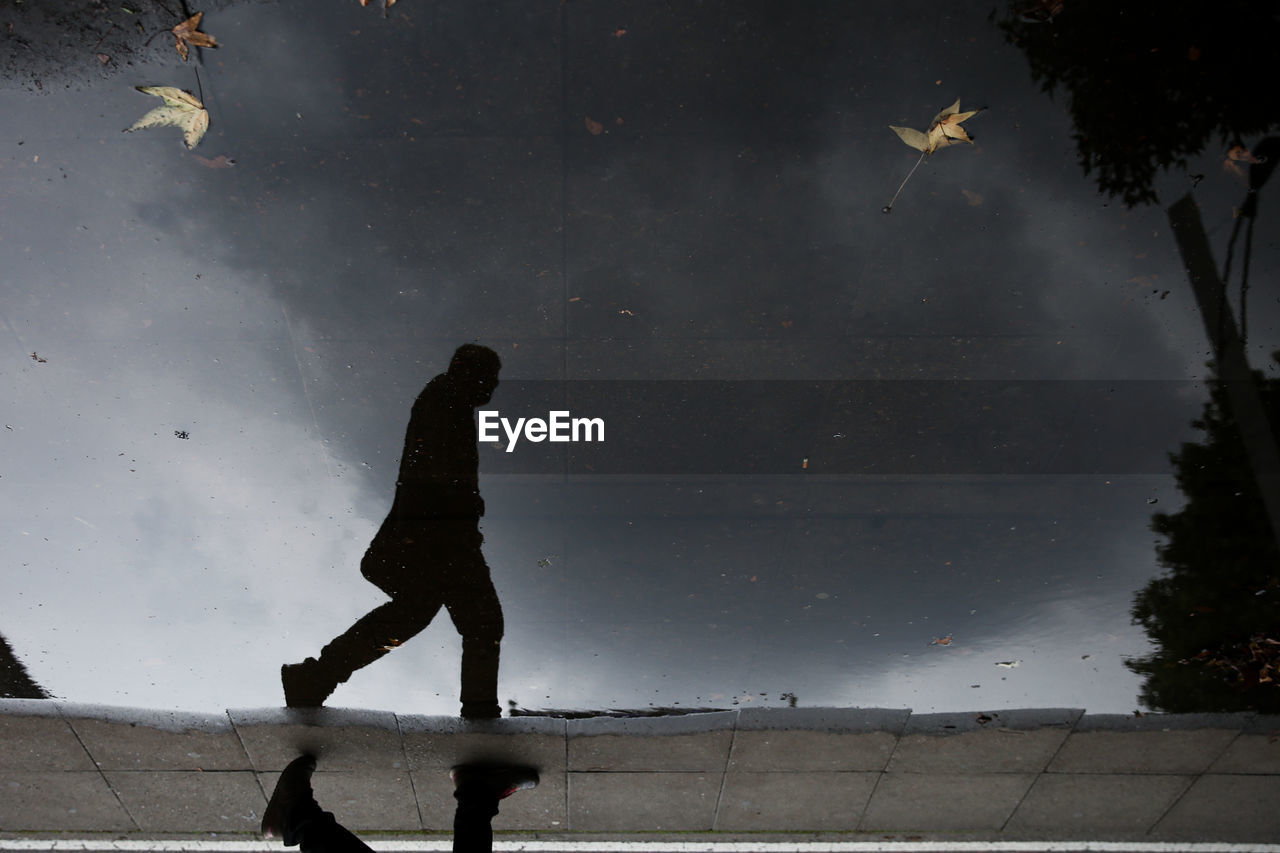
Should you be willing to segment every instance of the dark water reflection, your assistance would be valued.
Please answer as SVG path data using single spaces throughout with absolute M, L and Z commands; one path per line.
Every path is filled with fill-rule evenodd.
M 69 700 L 196 709 L 282 704 L 279 664 L 302 659 L 387 598 L 359 575 L 360 560 L 392 502 L 408 406 L 461 342 L 477 339 L 502 354 L 504 379 L 493 404 L 511 415 L 540 416 L 556 400 L 607 423 L 603 446 L 479 445 L 485 551 L 506 619 L 498 700 L 531 709 L 840 704 L 952 709 L 1069 705 L 1104 713 L 1172 703 L 1124 664 L 1155 650 L 1129 609 L 1171 559 L 1151 520 L 1190 507 L 1166 454 L 1194 440 L 1216 357 L 1163 207 L 1192 190 L 1220 269 L 1247 186 L 1215 143 L 1147 183 L 1161 203 L 1130 208 L 1101 196 L 1077 163 L 1077 107 L 1045 98 L 989 10 L 927 3 L 817 4 L 795 7 L 509 4 L 480 8 L 402 0 L 384 17 L 353 2 L 319 12 L 301 4 L 216 6 L 203 23 L 223 47 L 202 53 L 201 82 L 212 129 L 190 154 L 171 128 L 119 133 L 152 105 L 132 85 L 196 86 L 191 64 L 159 55 L 68 88 L 0 91 L 5 127 L 0 333 L 6 342 L 0 512 L 11 532 L 0 628 L 36 683 Z M 337 689 L 331 704 L 456 714 L 460 640 L 440 621 Z M 978 141 L 925 160 L 887 218 L 879 212 L 917 158 L 886 126 L 919 126 L 957 97 L 989 108 L 965 124 Z M 1277 246 L 1252 240 L 1245 358 L 1272 379 L 1280 325 L 1273 285 Z M 1275 233 L 1270 206 L 1260 203 L 1257 235 Z M 1232 534 L 1271 549 L 1264 526 Z M 1182 647 L 1157 630 L 1164 653 L 1183 659 Z

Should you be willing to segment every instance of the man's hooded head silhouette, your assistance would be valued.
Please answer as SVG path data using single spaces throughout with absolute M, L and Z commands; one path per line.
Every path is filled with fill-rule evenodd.
M 478 344 L 465 344 L 456 349 L 446 373 L 454 387 L 472 407 L 483 405 L 489 401 L 495 388 L 499 383 L 498 378 L 501 362 L 496 352 L 489 348 Z

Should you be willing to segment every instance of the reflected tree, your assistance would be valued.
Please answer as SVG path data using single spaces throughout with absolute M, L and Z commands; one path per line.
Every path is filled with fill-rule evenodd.
M 1131 613 L 1158 648 L 1150 655 L 1127 663 L 1146 678 L 1141 698 L 1148 706 L 1170 712 L 1280 708 L 1280 613 L 1275 605 L 1280 583 L 1280 458 L 1275 427 L 1280 411 L 1280 386 L 1250 368 L 1245 347 L 1249 266 L 1259 193 L 1272 171 L 1278 141 L 1272 138 L 1255 147 L 1247 195 L 1228 244 L 1226 267 L 1218 269 L 1194 197 L 1189 193 L 1166 210 L 1214 356 L 1209 402 L 1196 426 L 1205 432 L 1204 442 L 1186 445 L 1171 457 L 1188 504 L 1178 513 L 1156 515 L 1151 527 L 1164 538 L 1157 551 L 1166 573 L 1137 593 Z M 1160 172 L 1183 167 L 1212 142 L 1244 148 L 1244 138 L 1266 134 L 1280 118 L 1280 90 L 1271 83 L 1280 59 L 1280 19 L 1273 5 L 1237 0 L 1146 0 L 1121 4 L 1089 0 L 1007 0 L 1002 11 L 992 13 L 996 25 L 1026 56 L 1033 80 L 1050 96 L 1064 98 L 1071 115 L 1080 165 L 1104 194 L 1132 206 L 1159 201 L 1154 184 Z M 1233 316 L 1225 293 L 1241 232 L 1245 236 L 1240 269 L 1240 322 Z
M 1202 442 L 1186 444 L 1171 456 L 1177 481 L 1188 501 L 1180 512 L 1154 515 L 1151 528 L 1164 538 L 1156 553 L 1167 571 L 1136 594 L 1131 613 L 1158 648 L 1151 655 L 1126 662 L 1130 669 L 1146 677 L 1140 698 L 1149 707 L 1169 712 L 1258 710 L 1273 713 L 1280 710 L 1280 553 L 1239 427 L 1229 415 L 1229 394 L 1224 382 L 1215 379 L 1202 418 L 1192 424 L 1206 434 Z M 1280 380 L 1266 380 L 1255 372 L 1255 380 L 1271 423 L 1280 423 Z
M 31 677 L 25 666 L 17 657 L 6 639 L 0 635 L 0 698 L 32 698 L 37 699 L 50 698 L 50 694 Z
M 1073 119 L 1078 158 L 1086 174 L 1094 175 L 1102 192 L 1131 206 L 1158 201 L 1152 185 L 1159 170 L 1187 166 L 1187 160 L 1216 138 L 1226 146 L 1267 131 L 1280 115 L 1280 88 L 1274 84 L 1274 69 L 1280 66 L 1280 21 L 1274 4 L 1243 0 L 1145 0 L 1117 3 L 1106 0 L 1010 0 L 994 21 L 1009 42 L 1021 49 L 1029 62 L 1031 76 L 1047 94 L 1064 96 Z

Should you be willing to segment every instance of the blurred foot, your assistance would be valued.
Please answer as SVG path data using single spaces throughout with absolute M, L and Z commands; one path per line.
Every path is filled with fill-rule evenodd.
M 480 787 L 495 795 L 500 801 L 518 791 L 532 789 L 537 786 L 539 779 L 537 770 L 527 767 L 505 767 L 478 765 L 462 765 L 453 768 L 449 773 L 456 789 Z
M 298 807 L 314 800 L 310 780 L 316 766 L 316 757 L 305 753 L 287 765 L 278 780 L 264 814 L 261 826 L 262 833 L 266 838 L 280 837 L 286 846 L 296 846 L 299 842 L 289 830 L 288 818 Z
M 318 707 L 322 705 L 337 685 L 327 680 L 320 671 L 320 663 L 314 658 L 308 657 L 300 664 L 286 664 L 281 667 L 281 678 L 287 706 L 293 708 Z

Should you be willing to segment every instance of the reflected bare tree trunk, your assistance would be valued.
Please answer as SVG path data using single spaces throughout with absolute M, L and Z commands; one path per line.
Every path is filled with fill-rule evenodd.
M 1166 211 L 1215 355 L 1215 369 L 1226 391 L 1231 415 L 1235 420 L 1269 519 L 1273 537 L 1280 535 L 1280 452 L 1277 448 L 1273 431 L 1248 362 L 1243 340 L 1227 303 L 1225 282 L 1218 276 L 1211 249 L 1194 198 L 1188 193 Z

